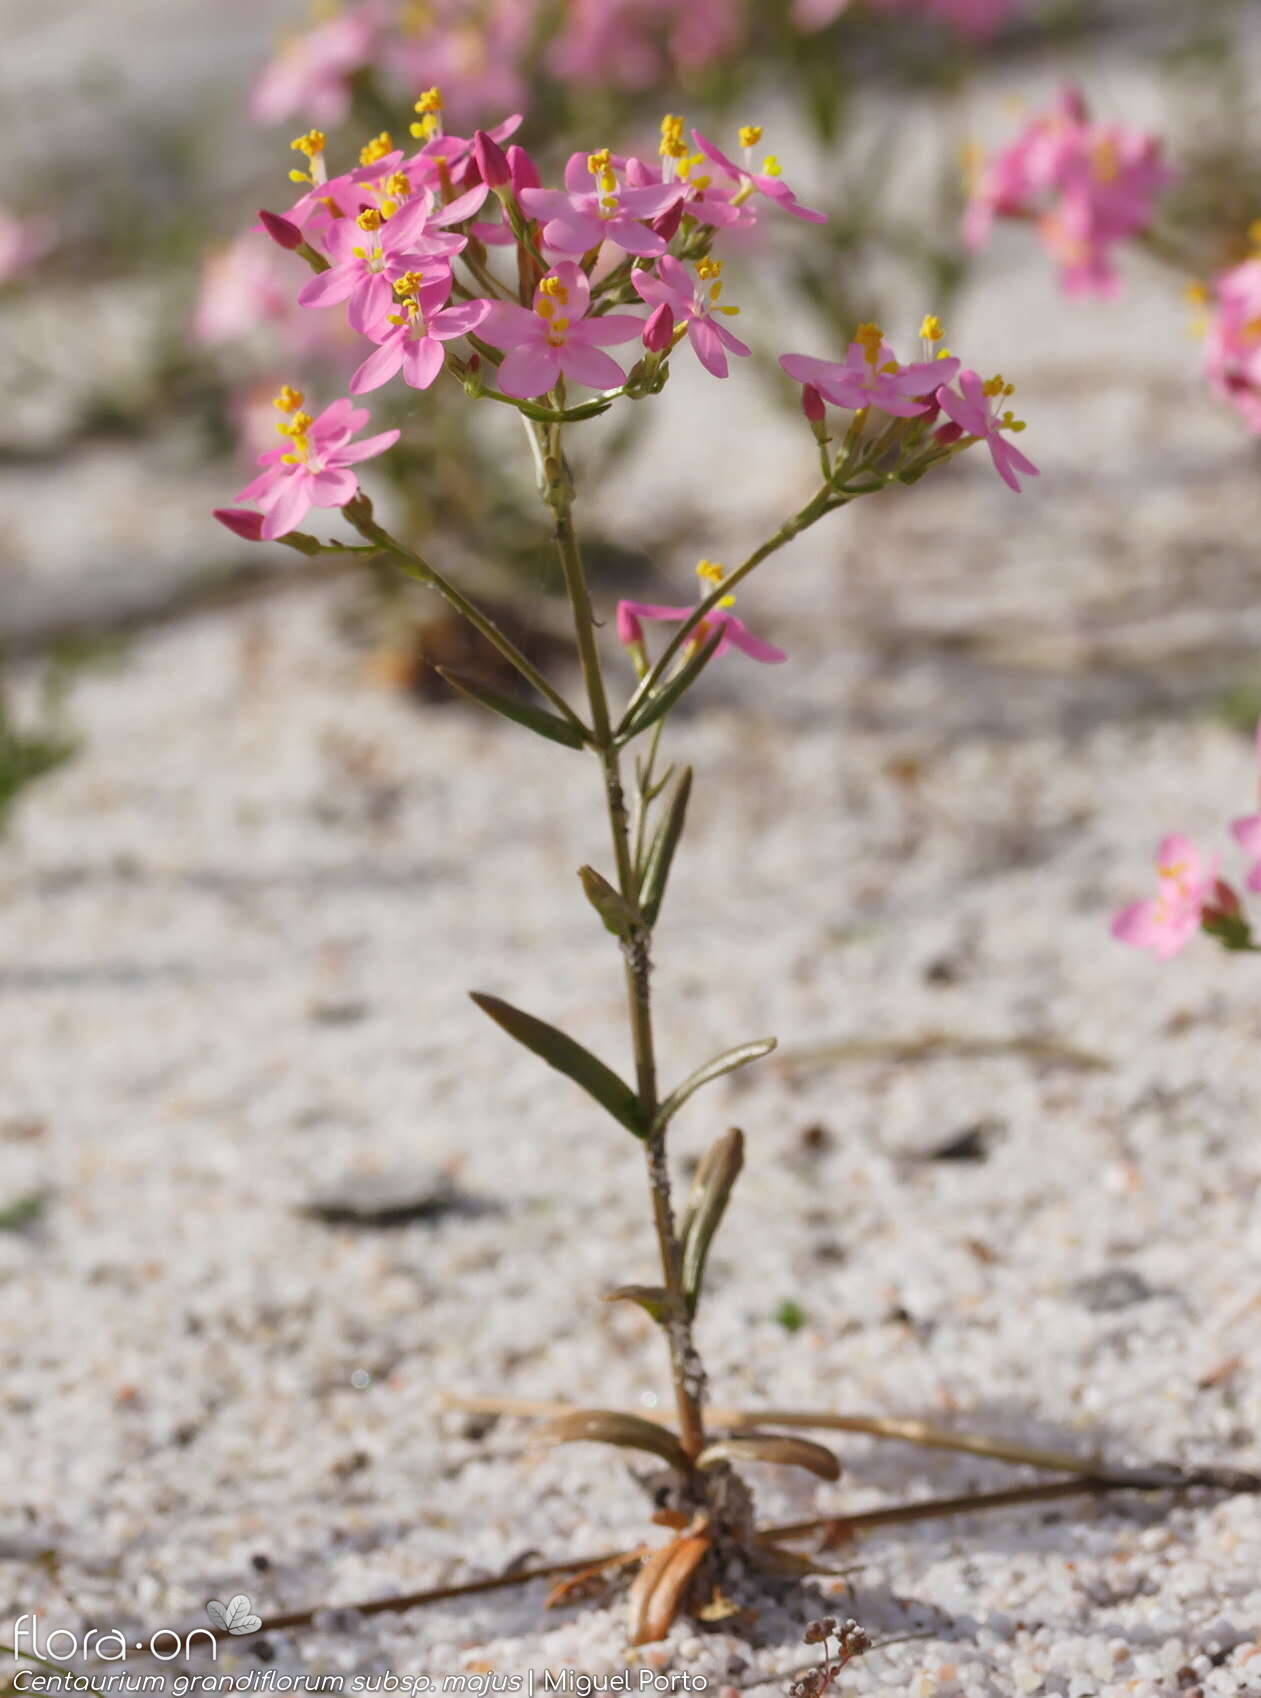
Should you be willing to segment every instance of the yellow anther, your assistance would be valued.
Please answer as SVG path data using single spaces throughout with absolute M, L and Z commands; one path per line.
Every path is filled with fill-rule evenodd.
M 569 293 L 567 288 L 559 277 L 554 275 L 550 275 L 543 278 L 538 286 L 540 294 L 558 301 L 562 304 L 567 304 L 569 297 Z
M 327 139 L 324 133 L 313 128 L 308 132 L 294 139 L 290 144 L 291 149 L 302 153 L 309 159 L 325 151 Z
M 394 142 L 389 132 L 382 131 L 362 148 L 359 157 L 360 164 L 364 166 L 375 164 L 394 151 Z
M 439 133 L 440 120 L 435 114 L 409 125 L 409 132 L 413 138 L 421 140 L 428 140 Z
M 304 399 L 303 392 L 284 383 L 274 400 L 273 405 L 283 413 L 292 414 L 297 412 L 302 406 Z
M 720 305 L 715 309 L 720 313 L 726 316 L 737 316 L 741 313 L 741 308 L 737 306 L 727 305 Z
M 297 169 L 291 169 L 288 174 L 289 180 L 294 183 L 312 183 L 313 180 L 310 174 Z
M 600 192 L 605 198 L 615 197 L 618 187 L 616 174 L 610 169 L 601 172 L 597 180 Z
M 891 359 L 878 368 L 882 374 L 896 375 L 901 369 L 896 359 Z
M 723 282 L 720 280 L 711 284 L 708 294 L 710 302 L 717 302 L 721 295 L 723 288 Z
M 302 456 L 296 453 L 287 453 L 281 456 L 282 463 L 292 465 L 301 463 Z
M 1091 151 L 1091 162 L 1092 172 L 1097 181 L 1112 182 L 1118 177 L 1120 170 L 1120 157 L 1115 143 L 1107 137 L 1095 144 Z
M 729 609 L 735 605 L 735 595 L 728 595 L 721 598 L 717 604 L 718 608 Z
M 739 128 L 738 136 L 741 147 L 747 149 L 755 147 L 763 137 L 763 128 L 759 125 L 746 125 Z
M 384 219 L 381 211 L 375 208 L 364 208 L 356 217 L 356 223 L 364 232 L 373 233 L 380 229 Z
M 782 168 L 776 155 L 769 155 L 764 158 L 762 168 L 762 174 L 776 179 L 782 175 Z
M 1027 427 L 1025 421 L 1016 419 L 1013 413 L 1009 410 L 1002 415 L 1001 422 L 1002 427 L 1014 432 L 1022 431 Z
M 401 170 L 393 173 L 385 180 L 384 189 L 387 195 L 399 201 L 406 199 L 411 195 L 413 191 L 411 182 L 406 172 Z
M 1007 393 L 1005 382 L 1001 375 L 996 375 L 982 385 L 984 396 L 992 398 Z
M 725 567 L 720 563 L 704 558 L 696 566 L 695 571 L 698 578 L 715 585 L 722 583 L 726 575 Z
M 535 302 L 535 313 L 545 320 L 550 320 L 556 311 L 554 301 L 547 296 L 543 296 Z
M 707 256 L 701 259 L 697 264 L 696 268 L 698 277 L 703 281 L 720 278 L 722 271 L 722 263 Z
M 877 362 L 884 339 L 882 328 L 874 322 L 866 322 L 858 326 L 854 336 L 854 341 L 863 348 L 868 361 L 874 366 Z
M 414 103 L 414 109 L 418 114 L 431 115 L 441 112 L 443 105 L 440 89 L 435 86 L 423 92 L 419 99 Z
M 1209 289 L 1202 281 L 1194 280 L 1187 283 L 1184 290 L 1184 297 L 1190 305 L 1199 307 L 1206 305 L 1209 299 Z
M 930 314 L 923 317 L 919 331 L 920 337 L 924 340 L 935 343 L 941 341 L 944 335 L 944 329 L 941 321 L 937 316 Z
M 570 321 L 567 317 L 561 316 L 553 319 L 551 325 L 552 330 L 559 335 L 563 335 L 570 328 Z
M 684 139 L 684 120 L 681 116 L 668 114 L 661 120 L 661 140 L 658 153 L 663 157 L 678 160 L 686 157 L 686 145 Z
M 936 352 L 935 359 L 942 360 L 953 358 L 951 351 L 947 348 L 943 347 Z
M 405 273 L 396 280 L 393 286 L 395 294 L 401 299 L 418 296 L 424 278 L 419 271 L 411 270 Z

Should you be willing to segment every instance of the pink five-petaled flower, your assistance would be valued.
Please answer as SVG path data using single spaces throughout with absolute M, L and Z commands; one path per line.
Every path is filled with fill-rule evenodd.
M 432 192 L 423 189 L 387 219 L 382 210 L 367 206 L 354 218 L 339 218 L 329 226 L 324 241 L 332 262 L 330 269 L 312 278 L 298 294 L 299 305 L 313 309 L 348 301 L 348 318 L 353 329 L 371 335 L 391 311 L 394 282 L 437 258 L 445 259 L 465 248 L 466 238 L 442 228 L 470 216 L 486 197 L 484 185 L 434 213 Z
M 963 370 L 959 379 L 961 395 L 947 387 L 939 390 L 936 398 L 942 409 L 955 424 L 972 437 L 986 441 L 995 467 L 1003 481 L 1017 493 L 1022 490 L 1017 473 L 1027 477 L 1039 475 L 1038 470 L 1008 439 L 1002 432 L 1023 430 L 1024 424 L 1009 411 L 997 415 L 996 403 L 1012 393 L 1012 388 L 999 375 L 985 382 L 974 370 Z
M 718 629 L 722 632 L 714 651 L 715 659 L 733 645 L 761 663 L 779 663 L 788 659 L 784 652 L 754 636 L 730 610 L 734 602 L 734 596 L 724 596 L 715 608 L 708 612 L 690 634 L 687 647 L 692 650 L 702 647 Z M 622 645 L 642 653 L 644 641 L 640 619 L 674 622 L 684 622 L 696 612 L 695 607 L 644 603 L 624 600 L 619 602 L 617 610 L 617 632 Z M 701 581 L 715 587 L 723 582 L 724 568 L 716 562 L 702 559 L 697 568 L 697 574 Z
M 641 220 L 656 217 L 684 193 L 677 183 L 622 187 L 608 148 L 589 155 L 573 154 L 565 169 L 565 191 L 528 188 L 519 191 L 520 202 L 530 217 L 545 220 L 542 239 L 546 245 L 564 253 L 583 254 L 609 240 L 627 252 L 639 256 L 658 256 L 665 252 L 667 243 Z
M 687 337 L 701 364 L 714 376 L 724 378 L 729 374 L 725 350 L 740 356 L 748 356 L 751 350 L 722 324 L 715 321 L 713 314 L 735 315 L 740 309 L 717 304 L 722 288 L 721 263 L 706 257 L 695 266 L 699 282 L 694 283 L 681 261 L 668 255 L 661 259 L 656 271 L 636 270 L 632 275 L 632 281 L 641 298 L 654 307 L 668 306 L 674 318 L 676 340 L 686 328 Z
M 550 390 L 562 373 L 577 382 L 598 389 L 615 388 L 625 382 L 625 373 L 601 348 L 629 341 L 641 335 L 643 321 L 626 313 L 589 317 L 590 289 L 588 279 L 577 262 L 567 261 L 557 264 L 537 286 L 531 311 L 511 302 L 494 302 L 481 327 L 484 338 L 507 353 L 497 377 L 503 393 L 525 400 Z
M 854 410 L 873 406 L 896 417 L 914 417 L 930 409 L 936 392 L 956 375 L 961 364 L 954 356 L 901 365 L 877 324 L 860 324 L 843 362 L 830 362 L 804 355 L 781 355 L 779 365 L 793 379 L 811 387 L 830 404 Z
M 1157 851 L 1158 896 L 1128 905 L 1114 917 L 1111 927 L 1113 937 L 1134 947 L 1151 950 L 1160 959 L 1168 959 L 1182 950 L 1200 928 L 1203 907 L 1215 893 L 1216 860 L 1204 862 L 1194 844 L 1182 834 L 1171 834 L 1162 840 Z
M 371 417 L 367 409 L 356 409 L 348 398 L 336 400 L 315 417 L 301 410 L 303 399 L 301 392 L 284 387 L 275 404 L 287 416 L 278 427 L 289 445 L 269 450 L 258 458 L 265 469 L 240 492 L 236 499 L 255 502 L 262 511 L 261 538 L 269 540 L 284 536 L 299 524 L 311 507 L 340 507 L 353 498 L 359 487 L 351 465 L 391 448 L 401 433 L 395 429 L 352 443 L 349 438 Z M 245 535 L 239 523 L 228 526 Z M 240 520 L 239 510 L 229 510 Z
M 353 396 L 378 388 L 401 370 L 405 383 L 420 390 L 428 388 L 442 370 L 446 355 L 444 344 L 477 328 L 491 311 L 490 301 L 476 300 L 450 307 L 445 305 L 451 289 L 451 273 L 444 264 L 431 272 L 433 282 L 418 272 L 406 273 L 393 284 L 399 310 L 387 315 L 372 335 L 381 345 L 355 371 L 348 386 Z
M 826 222 L 827 214 L 803 205 L 782 178 L 778 161 L 774 155 L 766 155 L 760 172 L 754 171 L 749 164 L 739 166 L 695 128 L 692 132 L 695 143 L 705 157 L 739 185 L 743 197 L 757 190 L 791 215 L 812 222 Z M 748 160 L 762 136 L 761 126 L 745 126 L 740 129 L 740 139 Z

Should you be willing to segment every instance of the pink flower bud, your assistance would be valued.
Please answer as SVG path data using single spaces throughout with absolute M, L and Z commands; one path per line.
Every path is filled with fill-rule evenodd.
M 508 158 L 498 143 L 484 131 L 476 130 L 473 140 L 473 154 L 483 180 L 491 190 L 497 190 L 510 184 L 514 177 Z
M 671 241 L 679 229 L 685 209 L 683 200 L 681 198 L 651 221 L 650 226 L 654 233 L 667 242 Z
M 535 164 L 530 155 L 519 145 L 513 144 L 507 151 L 506 157 L 511 174 L 511 180 L 514 191 L 518 194 L 525 189 L 542 187 L 542 180 Z
M 657 353 L 666 353 L 673 346 L 674 318 L 672 310 L 668 303 L 662 302 L 653 311 L 646 323 L 643 333 L 643 343 L 649 351 Z
M 632 611 L 631 604 L 625 601 L 619 601 L 617 612 L 617 632 L 619 641 L 626 647 L 642 646 L 644 638 L 641 624 L 636 614 Z
M 941 426 L 933 432 L 933 440 L 943 446 L 952 444 L 962 438 L 965 433 L 962 427 L 956 423 L 950 422 Z
M 277 245 L 288 251 L 293 251 L 302 245 L 303 237 L 300 229 L 289 220 L 264 209 L 260 209 L 259 218 L 264 230 Z
M 813 424 L 824 422 L 826 415 L 826 407 L 822 396 L 817 388 L 809 383 L 803 387 L 801 399 L 802 409 L 807 420 Z
M 1241 914 L 1241 904 L 1237 894 L 1227 882 L 1217 878 L 1213 885 L 1211 894 L 1202 906 L 1202 918 L 1208 920 L 1218 918 L 1233 918 Z
M 246 509 L 213 509 L 213 515 L 219 522 L 236 535 L 248 541 L 261 541 L 263 518 L 261 513 Z

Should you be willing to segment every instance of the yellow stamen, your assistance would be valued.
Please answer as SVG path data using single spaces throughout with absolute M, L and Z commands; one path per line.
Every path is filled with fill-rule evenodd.
M 411 181 L 405 171 L 396 171 L 387 178 L 384 187 L 386 194 L 399 201 L 409 198 L 413 191 Z
M 422 282 L 422 274 L 418 271 L 412 270 L 405 273 L 394 282 L 394 293 L 402 300 L 419 295 Z
M 740 128 L 738 134 L 741 147 L 747 149 L 755 147 L 763 137 L 763 128 L 759 125 L 745 125 Z
M 695 569 L 696 574 L 699 578 L 716 586 L 724 581 L 726 574 L 725 567 L 720 563 L 704 558 L 697 565 Z
M 706 256 L 698 262 L 696 268 L 698 277 L 703 281 L 720 278 L 722 271 L 722 263 Z
M 414 105 L 414 110 L 420 115 L 433 115 L 442 111 L 443 103 L 440 89 L 436 85 L 423 92 Z
M 291 149 L 302 153 L 309 159 L 325 151 L 327 138 L 324 133 L 315 129 L 294 139 L 290 144 Z
M 294 414 L 301 408 L 304 400 L 304 395 L 302 391 L 284 383 L 274 400 L 273 405 L 283 413 Z
M 365 208 L 356 217 L 356 223 L 364 232 L 373 233 L 380 229 L 384 220 L 382 212 L 375 208 Z
M 684 120 L 682 116 L 666 114 L 661 121 L 661 137 L 659 152 L 662 157 L 677 160 L 686 157 L 686 146 L 684 140 Z
M 986 397 L 993 398 L 1006 393 L 1006 384 L 1001 375 L 996 375 L 983 384 L 983 392 Z
M 294 183 L 313 183 L 313 179 L 311 175 L 296 169 L 291 169 L 288 174 L 289 180 Z
M 558 301 L 563 305 L 568 303 L 569 293 L 567 288 L 559 277 L 554 275 L 550 275 L 543 278 L 538 286 L 540 294 Z
M 611 170 L 611 155 L 608 147 L 589 154 L 587 161 L 587 168 L 590 174 L 598 178 Z
M 866 322 L 858 326 L 854 336 L 854 341 L 863 348 L 868 362 L 875 367 L 884 341 L 884 334 L 881 327 L 873 322 Z
M 1184 291 L 1184 297 L 1191 306 L 1205 306 L 1209 299 L 1209 289 L 1202 281 L 1194 280 L 1186 284 Z
M 762 174 L 776 179 L 782 175 L 782 168 L 776 155 L 769 155 L 764 158 L 762 168 Z
M 922 339 L 934 343 L 941 341 L 944 336 L 944 329 L 941 321 L 937 316 L 930 314 L 924 316 L 918 333 Z
M 359 157 L 360 164 L 364 166 L 375 164 L 394 151 L 394 142 L 389 132 L 381 132 L 362 148 Z

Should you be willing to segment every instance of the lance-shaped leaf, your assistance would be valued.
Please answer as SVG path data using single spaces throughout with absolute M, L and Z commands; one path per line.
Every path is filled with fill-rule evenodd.
M 801 1468 L 827 1481 L 836 1481 L 841 1475 L 841 1465 L 833 1453 L 821 1444 L 791 1436 L 766 1433 L 721 1439 L 706 1446 L 697 1459 L 698 1468 L 709 1468 L 721 1462 L 758 1462 Z
M 663 1287 L 631 1284 L 615 1288 L 604 1294 L 603 1298 L 605 1302 L 629 1301 L 638 1304 L 655 1322 L 664 1323 L 669 1314 L 669 1296 Z
M 666 1637 L 685 1599 L 687 1589 L 703 1559 L 711 1548 L 711 1539 L 701 1534 L 685 1534 L 651 1555 L 636 1578 L 628 1598 L 629 1625 L 628 1642 L 633 1646 L 659 1642 Z
M 618 1411 L 595 1409 L 578 1409 L 546 1422 L 537 1433 L 541 1440 L 551 1443 L 593 1442 L 650 1452 L 683 1474 L 689 1471 L 688 1458 L 676 1436 L 666 1427 L 641 1417 Z
M 587 740 L 582 727 L 531 703 L 501 694 L 477 680 L 442 667 L 437 667 L 438 674 L 459 693 L 498 714 L 523 726 L 539 735 L 574 749 L 582 748 Z
M 699 649 L 695 650 L 679 672 L 659 689 L 647 697 L 636 707 L 633 703 L 617 735 L 619 746 L 629 741 L 663 717 L 696 681 L 724 638 L 725 628 L 720 624 Z
M 646 856 L 640 884 L 640 911 L 645 926 L 652 928 L 659 914 L 673 859 L 684 828 L 693 775 L 691 767 L 684 767 L 667 804 Z
M 585 894 L 609 932 L 620 939 L 626 938 L 634 926 L 635 916 L 630 905 L 616 888 L 595 869 L 585 864 L 578 873 Z
M 721 1053 L 696 1070 L 675 1089 L 662 1105 L 654 1119 L 654 1133 L 663 1131 L 675 1114 L 696 1091 L 709 1082 L 765 1056 L 776 1048 L 777 1039 L 770 1037 L 760 1040 L 754 1040 Z
M 725 1212 L 729 1197 L 743 1165 L 743 1133 L 733 1127 L 707 1150 L 697 1170 L 681 1230 L 683 1249 L 683 1287 L 690 1309 L 694 1314 L 700 1294 L 709 1247 Z
M 477 1006 L 515 1039 L 554 1068 L 577 1083 L 619 1122 L 638 1137 L 644 1137 L 647 1129 L 641 1105 L 634 1091 L 614 1072 L 577 1042 L 547 1023 L 492 995 L 471 991 L 470 996 Z

